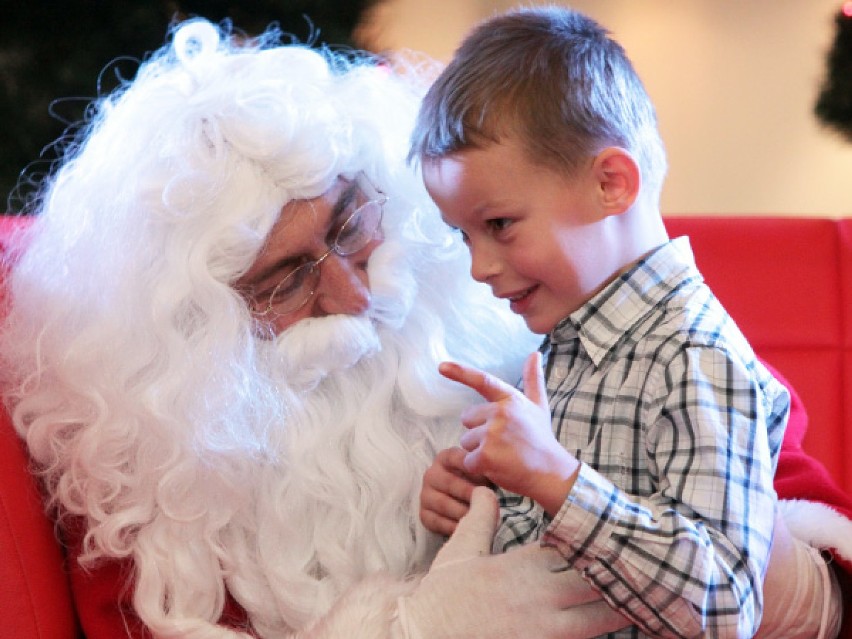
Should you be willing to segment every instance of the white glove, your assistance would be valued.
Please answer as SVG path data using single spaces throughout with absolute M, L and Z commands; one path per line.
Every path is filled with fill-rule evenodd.
M 762 620 L 755 639 L 835 639 L 839 633 L 841 622 L 841 594 L 837 579 L 817 549 L 793 537 L 780 514 L 776 518 L 773 544 L 764 585 L 764 610 Z
M 497 522 L 497 502 L 491 490 L 482 487 L 475 489 L 468 514 L 461 520 L 455 533 L 438 554 L 429 572 L 412 593 L 399 598 L 398 618 L 394 625 L 393 637 L 409 639 L 512 639 L 529 637 L 587 639 L 625 627 L 631 622 L 609 607 L 591 587 L 573 569 L 554 572 L 554 568 L 564 564 L 557 551 L 534 543 L 501 555 L 490 555 L 491 542 Z

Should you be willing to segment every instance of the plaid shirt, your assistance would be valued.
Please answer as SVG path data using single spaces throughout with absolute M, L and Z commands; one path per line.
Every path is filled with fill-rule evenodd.
M 618 278 L 555 328 L 542 345 L 554 431 L 559 441 L 582 462 L 577 481 L 552 523 L 532 500 L 500 491 L 503 522 L 494 541 L 498 551 L 539 538 L 560 551 L 569 567 L 579 570 L 610 604 L 639 624 L 609 637 L 752 637 L 762 610 L 761 584 L 766 568 L 774 518 L 773 478 L 789 408 L 789 393 L 758 362 L 742 334 L 706 286 L 697 270 L 686 237 L 667 243 Z

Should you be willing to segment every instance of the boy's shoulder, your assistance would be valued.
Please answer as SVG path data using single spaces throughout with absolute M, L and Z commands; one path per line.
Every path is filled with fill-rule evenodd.
M 572 321 L 593 361 L 600 365 L 607 359 L 655 360 L 657 366 L 673 360 L 687 348 L 712 348 L 749 364 L 756 356 L 736 323 L 706 283 L 697 268 L 687 238 L 677 238 L 661 246 L 608 286 L 572 317 Z
M 673 295 L 654 317 L 649 317 L 637 330 L 632 339 L 633 346 L 618 354 L 619 359 L 646 360 L 646 372 L 649 377 L 669 377 L 679 371 L 685 374 L 690 362 L 702 362 L 700 368 L 750 380 L 770 404 L 780 403 L 773 409 L 781 411 L 789 396 L 784 386 L 777 381 L 759 359 L 751 345 L 734 320 L 704 281 L 697 281 Z
M 725 348 L 731 346 L 738 350 L 747 345 L 745 338 L 729 313 L 704 280 L 696 265 L 688 238 L 677 238 L 662 247 L 648 261 L 659 280 L 657 287 L 657 302 L 651 309 L 642 326 L 637 326 L 637 332 L 647 331 L 645 338 L 655 341 L 670 341 L 676 345 L 684 346 Z
M 654 360 L 656 367 L 665 367 L 689 349 L 713 349 L 724 359 L 732 359 L 750 367 L 756 356 L 750 344 L 734 320 L 707 284 L 703 280 L 696 269 L 686 273 L 682 279 L 668 282 L 671 286 L 668 294 L 654 305 L 647 308 L 647 313 L 623 335 L 619 345 L 612 354 L 617 359 Z
M 695 281 L 686 286 L 678 288 L 660 309 L 656 318 L 650 318 L 646 325 L 647 332 L 641 339 L 657 342 L 669 342 L 674 348 L 703 347 L 752 352 L 750 345 L 734 320 L 709 287 L 702 281 Z

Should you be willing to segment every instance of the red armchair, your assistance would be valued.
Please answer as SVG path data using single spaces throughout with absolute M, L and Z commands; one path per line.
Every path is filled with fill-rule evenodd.
M 768 218 L 705 216 L 666 219 L 671 236 L 690 235 L 699 268 L 758 352 L 795 386 L 810 415 L 810 429 L 804 443 L 805 449 L 822 462 L 846 493 L 852 492 L 852 466 L 844 462 L 852 457 L 852 432 L 844 425 L 852 423 L 852 219 Z M 18 639 L 68 639 L 80 636 L 61 548 L 43 506 L 22 447 L 4 412 L 0 409 L 0 607 L 3 619 L 0 636 Z M 0 252 L 9 233 L 26 220 L 0 217 Z M 845 639 L 852 639 L 852 619 L 847 619 Z

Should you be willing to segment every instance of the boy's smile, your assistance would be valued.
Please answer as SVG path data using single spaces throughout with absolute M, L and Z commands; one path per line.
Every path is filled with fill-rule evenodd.
M 533 162 L 517 142 L 510 138 L 482 149 L 467 149 L 437 160 L 424 160 L 423 172 L 426 188 L 440 209 L 445 222 L 460 231 L 471 253 L 471 274 L 476 280 L 487 283 L 496 297 L 507 299 L 513 311 L 523 317 L 531 331 L 548 334 L 558 322 L 581 306 L 620 269 L 608 248 L 610 240 L 610 219 L 599 204 L 600 186 L 595 176 L 592 157 L 575 175 L 570 177 Z

